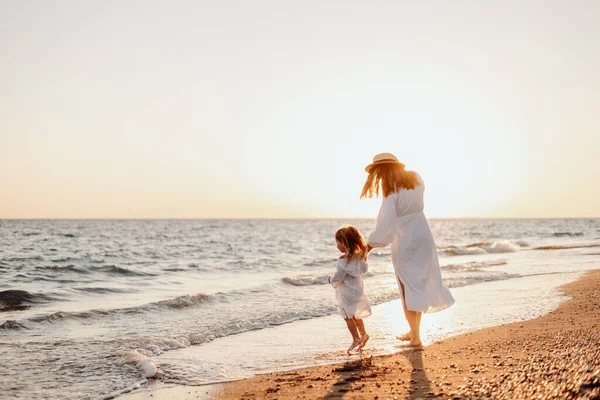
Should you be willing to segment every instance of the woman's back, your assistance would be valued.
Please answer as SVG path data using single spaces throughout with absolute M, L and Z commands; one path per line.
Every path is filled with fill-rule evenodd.
M 423 201 L 425 186 L 421 178 L 419 176 L 419 185 L 410 190 L 402 189 L 390 195 L 393 196 L 396 204 L 397 213 L 397 217 L 401 217 L 423 211 L 424 207 L 424 201 Z

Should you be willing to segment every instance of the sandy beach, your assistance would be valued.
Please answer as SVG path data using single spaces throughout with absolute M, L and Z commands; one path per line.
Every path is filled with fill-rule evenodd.
M 266 374 L 223 385 L 162 387 L 157 389 L 145 389 L 122 396 L 129 400 L 167 399 L 171 400 L 219 398 L 224 399 L 313 399 L 317 398 L 378 399 L 460 398 L 553 399 L 600 399 L 600 269 L 586 274 L 578 280 L 561 287 L 560 291 L 570 298 L 553 311 L 537 319 L 489 328 L 453 337 L 419 349 L 410 349 L 390 355 L 366 357 L 343 364 L 327 365 L 285 372 Z
M 420 349 L 403 351 L 393 355 L 368 358 L 339 365 L 314 367 L 291 372 L 269 374 L 236 382 L 223 388 L 218 397 L 247 399 L 260 398 L 378 398 L 382 399 L 407 398 L 453 397 L 514 398 L 579 398 L 596 399 L 600 397 L 600 271 L 593 271 L 577 281 L 560 288 L 572 299 L 565 302 L 555 311 L 538 319 L 485 329 L 451 338 Z M 164 391 L 159 398 L 181 398 Z

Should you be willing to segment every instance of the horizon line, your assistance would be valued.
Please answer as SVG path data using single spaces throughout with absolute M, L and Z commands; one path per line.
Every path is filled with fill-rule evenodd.
M 131 221 L 142 220 L 237 220 L 341 220 L 345 219 L 350 220 L 374 220 L 376 217 L 63 217 L 40 217 L 12 218 L 0 217 L 0 221 L 14 220 L 15 221 L 40 220 L 73 221 L 91 221 L 95 220 L 99 221 L 131 220 Z M 428 220 L 534 220 L 538 219 L 548 220 L 571 219 L 600 219 L 600 216 L 592 217 L 593 216 L 573 217 L 477 217 L 471 216 L 469 217 L 427 217 Z

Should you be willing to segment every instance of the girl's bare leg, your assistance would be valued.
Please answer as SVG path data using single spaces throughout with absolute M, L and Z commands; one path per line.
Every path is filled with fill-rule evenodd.
M 347 353 L 349 355 L 351 350 L 355 348 L 361 343 L 359 334 L 357 328 L 357 326 L 354 319 L 350 318 L 352 319 L 345 319 L 348 329 L 352 335 L 353 341 L 350 347 L 348 348 Z
M 361 350 L 365 346 L 368 341 L 370 337 L 369 336 L 366 332 L 366 330 L 364 326 L 364 323 L 362 319 L 357 319 L 355 318 L 354 320 L 361 337 L 361 341 L 360 345 L 358 349 Z
M 410 327 L 410 340 L 409 344 L 412 346 L 421 346 L 422 344 L 420 336 L 420 325 L 422 312 L 409 311 L 406 307 L 406 303 L 404 290 L 404 286 L 400 280 L 400 283 L 403 299 L 403 305 L 405 316 Z

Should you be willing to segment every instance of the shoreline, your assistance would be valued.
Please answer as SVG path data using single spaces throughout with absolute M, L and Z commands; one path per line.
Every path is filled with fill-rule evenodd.
M 420 349 L 408 350 L 390 355 L 375 356 L 341 364 L 313 367 L 289 372 L 265 374 L 225 385 L 217 398 L 238 398 L 242 399 L 275 398 L 396 398 L 472 397 L 477 396 L 499 398 L 600 398 L 600 289 L 600 269 L 585 274 L 574 282 L 561 286 L 559 290 L 570 297 L 555 310 L 536 319 L 488 328 L 449 338 Z
M 592 270 L 571 283 L 559 287 L 557 295 L 569 295 L 555 310 L 534 319 L 476 330 L 438 341 L 421 349 L 401 351 L 390 355 L 378 355 L 344 363 L 330 364 L 265 374 L 228 383 L 220 383 L 203 386 L 172 386 L 161 382 L 118 396 L 126 400 L 236 398 L 243 399 L 276 398 L 400 398 L 468 397 L 477 396 L 500 398 L 528 398 L 541 394 L 543 398 L 553 398 L 552 392 L 563 398 L 593 398 L 600 395 L 600 352 L 594 349 L 600 341 L 600 293 L 600 270 Z M 568 353 L 562 354 L 563 349 L 577 349 L 576 359 Z M 580 364 L 586 367 L 582 370 L 570 370 Z M 533 393 L 525 392 L 531 387 L 535 388 Z

